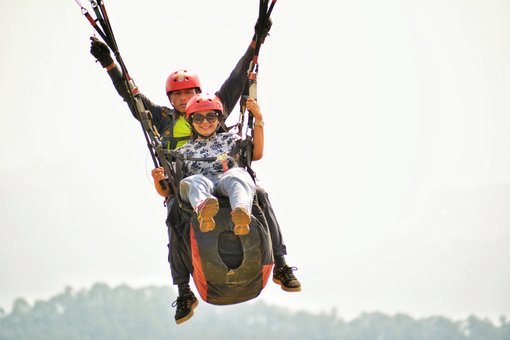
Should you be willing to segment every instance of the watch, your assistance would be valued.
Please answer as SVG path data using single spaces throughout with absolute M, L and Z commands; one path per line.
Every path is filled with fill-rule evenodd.
M 258 121 L 255 121 L 254 124 L 256 126 L 264 127 L 264 121 L 262 120 Z

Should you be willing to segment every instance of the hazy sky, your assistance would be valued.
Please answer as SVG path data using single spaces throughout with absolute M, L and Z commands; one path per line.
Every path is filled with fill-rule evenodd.
M 266 153 L 254 166 L 278 214 L 288 249 L 288 263 L 295 266 L 304 291 L 297 294 L 286 293 L 270 282 L 259 299 L 282 306 L 317 311 L 337 310 L 338 315 L 349 319 L 363 312 L 407 313 L 413 316 L 443 315 L 451 317 L 510 315 L 510 2 L 502 0 L 279 1 L 275 6 L 272 31 L 261 52 L 258 96 L 266 123 Z M 68 285 L 76 289 L 89 288 L 94 282 L 140 286 L 170 284 L 166 244 L 165 209 L 150 180 L 151 162 L 140 127 L 114 89 L 107 75 L 89 53 L 89 36 L 94 33 L 74 1 L 0 1 L 1 59 L 0 172 L 0 306 L 8 312 L 15 298 L 46 299 L 62 291 Z M 155 1 L 104 0 L 125 62 L 141 91 L 158 104 L 167 104 L 163 83 L 170 72 L 183 67 L 194 69 L 201 77 L 204 91 L 217 90 L 249 43 L 257 15 L 258 1 L 222 0 Z

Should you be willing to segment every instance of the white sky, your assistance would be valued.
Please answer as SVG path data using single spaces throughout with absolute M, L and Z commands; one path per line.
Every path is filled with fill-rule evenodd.
M 510 315 L 510 95 L 510 2 L 503 0 L 277 1 L 271 34 L 261 52 L 258 96 L 266 123 L 266 153 L 255 167 L 272 200 L 283 229 L 290 264 L 298 267 L 303 293 L 287 294 L 270 282 L 259 299 L 282 306 L 318 311 L 336 308 L 338 315 L 349 319 L 363 312 L 406 313 L 414 316 L 443 315 L 455 318 Z M 166 255 L 165 210 L 149 179 L 151 164 L 141 130 L 114 89 L 108 77 L 89 53 L 89 37 L 93 31 L 74 1 L 0 1 L 1 60 L 0 169 L 0 306 L 8 312 L 15 298 L 46 299 L 62 291 L 67 284 L 77 289 L 90 287 L 95 281 L 136 286 L 171 284 Z M 163 84 L 169 72 L 184 66 L 199 73 L 205 91 L 217 90 L 249 43 L 257 14 L 258 1 L 221 0 L 155 1 L 112 0 L 105 2 L 124 61 L 142 91 L 156 103 L 167 104 Z

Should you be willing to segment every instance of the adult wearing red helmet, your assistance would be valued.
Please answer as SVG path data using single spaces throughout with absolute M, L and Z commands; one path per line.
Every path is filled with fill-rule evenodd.
M 193 267 L 193 279 L 202 299 L 210 303 L 220 305 L 238 303 L 250 300 L 258 296 L 267 283 L 273 263 L 273 253 L 266 220 L 258 204 L 253 204 L 256 187 L 249 173 L 237 163 L 240 138 L 239 134 L 218 130 L 223 119 L 223 105 L 215 95 L 200 93 L 189 100 L 186 110 L 186 116 L 192 128 L 193 138 L 172 154 L 178 159 L 176 172 L 181 170 L 184 177 L 179 184 L 179 193 L 182 200 L 190 203 L 197 215 L 190 220 L 184 219 L 190 230 L 189 244 L 192 251 Z M 254 160 L 261 159 L 263 152 L 263 125 L 255 124 L 252 141 Z M 256 123 L 260 123 L 263 117 L 255 99 L 247 99 L 246 106 L 252 113 Z M 214 196 L 227 197 L 231 209 L 224 206 L 220 209 L 219 199 Z M 169 195 L 168 188 L 165 193 L 156 181 L 158 192 L 164 196 Z M 214 230 L 212 235 L 204 234 Z M 252 213 L 255 219 L 252 224 Z
M 215 225 L 213 217 L 219 210 L 218 200 L 212 195 L 215 191 L 230 198 L 235 235 L 244 235 L 249 232 L 249 225 L 251 218 L 251 209 L 256 188 L 251 177 L 245 169 L 237 167 L 235 159 L 231 156 L 227 156 L 236 146 L 241 137 L 236 134 L 228 132 L 217 133 L 221 121 L 225 118 L 223 106 L 218 97 L 214 95 L 201 93 L 192 97 L 186 106 L 186 117 L 191 127 L 193 136 L 184 146 L 178 149 L 179 153 L 190 158 L 215 157 L 225 153 L 225 159 L 215 161 L 185 160 L 183 164 L 183 179 L 180 184 L 181 197 L 192 206 L 197 213 L 201 232 L 213 231 Z M 261 124 L 255 124 L 253 139 L 253 161 L 262 158 L 264 145 L 264 136 Z M 262 115 L 255 99 L 249 98 L 246 104 L 248 109 L 254 116 L 256 122 L 262 121 Z M 166 198 L 170 193 L 169 188 L 162 189 L 158 179 L 164 178 L 163 174 L 154 177 L 156 188 L 159 194 Z
M 184 116 L 186 104 L 190 98 L 201 91 L 201 85 L 198 76 L 189 70 L 178 70 L 169 75 L 166 84 L 166 92 L 173 109 L 168 107 L 155 104 L 142 94 L 140 96 L 146 108 L 151 112 L 155 126 L 163 138 L 163 141 L 169 149 L 176 149 L 185 144 L 190 138 L 190 126 Z M 189 287 L 189 274 L 192 268 L 189 256 L 181 238 L 169 223 L 170 217 L 167 221 L 169 236 L 169 260 L 173 282 L 178 288 L 179 296 L 176 302 L 177 308 L 175 318 L 177 323 L 184 322 L 192 316 L 192 310 L 198 302 Z M 285 262 L 286 248 L 282 238 L 281 231 L 266 192 L 258 188 L 257 195 L 269 225 L 275 258 L 275 269 L 273 277 L 273 281 L 281 285 L 284 291 L 300 291 L 300 284 L 292 272 L 295 268 L 287 266 Z M 254 43 L 253 40 L 243 56 L 238 62 L 228 78 L 216 93 L 223 106 L 223 114 L 228 117 L 240 97 L 246 81 L 246 74 L 254 53 Z M 107 71 L 118 93 L 128 104 L 136 119 L 130 100 L 128 92 L 120 70 L 114 62 L 109 49 L 106 45 L 95 38 L 91 38 L 91 53 Z M 159 178 L 162 174 L 162 168 L 153 169 L 153 178 Z M 173 204 L 174 197 L 168 196 L 166 204 L 169 209 Z M 270 22 L 265 31 L 265 36 L 270 28 Z
M 186 120 L 185 113 L 186 105 L 190 98 L 202 91 L 199 77 L 190 70 L 182 69 L 171 73 L 167 78 L 166 91 L 169 101 L 173 108 L 158 105 L 154 103 L 142 93 L 139 93 L 145 108 L 151 112 L 154 125 L 162 137 L 163 142 L 167 148 L 172 149 L 178 148 L 185 144 L 191 137 L 191 128 Z M 199 302 L 189 287 L 190 275 L 192 271 L 191 257 L 177 229 L 170 224 L 170 214 L 175 198 L 171 195 L 166 198 L 166 203 L 169 214 L 167 221 L 169 241 L 169 252 L 168 259 L 170 266 L 173 283 L 178 286 L 178 297 L 174 304 L 176 308 L 175 321 L 181 323 L 189 319 L 193 314 L 193 310 Z M 238 62 L 227 79 L 216 93 L 223 106 L 223 113 L 228 116 L 236 105 L 241 95 L 247 80 L 246 75 L 254 54 L 255 40 L 251 42 L 245 53 Z M 95 38 L 91 37 L 91 45 L 90 52 L 107 71 L 118 93 L 127 103 L 134 117 L 138 119 L 132 106 L 127 88 L 120 69 L 113 60 L 110 50 L 107 45 Z M 155 179 L 162 175 L 162 168 L 153 169 L 152 175 Z M 266 28 L 265 35 L 267 35 L 271 25 Z
M 217 157 L 222 154 L 226 157 L 213 161 L 183 160 L 183 179 L 180 183 L 180 193 L 183 200 L 189 202 L 197 213 L 201 231 L 205 232 L 215 229 L 214 215 L 218 212 L 218 199 L 212 195 L 214 191 L 229 198 L 232 211 L 232 218 L 235 234 L 242 235 L 249 233 L 249 225 L 251 221 L 251 211 L 256 187 L 249 173 L 243 168 L 237 166 L 237 162 L 230 154 L 241 138 L 238 134 L 227 132 L 216 133 L 224 116 L 222 103 L 217 96 L 208 94 L 198 94 L 191 98 L 186 107 L 186 115 L 193 132 L 193 138 L 177 151 L 182 155 L 189 157 Z M 263 128 L 256 124 L 253 139 L 253 161 L 262 158 L 264 143 Z M 257 102 L 253 99 L 247 100 L 247 106 L 254 116 L 256 122 L 263 119 Z
M 172 72 L 168 77 L 166 81 L 166 92 L 170 102 L 175 109 L 180 113 L 184 113 L 186 109 L 186 105 L 190 98 L 194 95 L 201 92 L 201 84 L 199 78 L 193 71 L 183 69 Z

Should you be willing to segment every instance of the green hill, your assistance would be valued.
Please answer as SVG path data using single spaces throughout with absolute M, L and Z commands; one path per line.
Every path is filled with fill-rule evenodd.
M 331 314 L 314 314 L 306 312 L 293 312 L 260 302 L 230 306 L 212 306 L 202 302 L 191 320 L 179 326 L 175 325 L 171 305 L 176 295 L 170 287 L 152 287 L 133 289 L 127 286 L 110 287 L 104 284 L 96 284 L 91 289 L 75 292 L 70 288 L 48 301 L 37 301 L 32 307 L 23 299 L 16 300 L 10 313 L 0 317 L 0 340 L 47 339 L 77 340 L 120 339 L 280 339 L 298 339 L 393 340 L 451 340 L 462 339 L 485 340 L 510 340 L 510 323 L 502 318 L 498 327 L 489 321 L 471 317 L 461 322 L 438 316 L 416 320 L 404 314 L 390 316 L 379 313 L 363 314 L 349 323 Z

